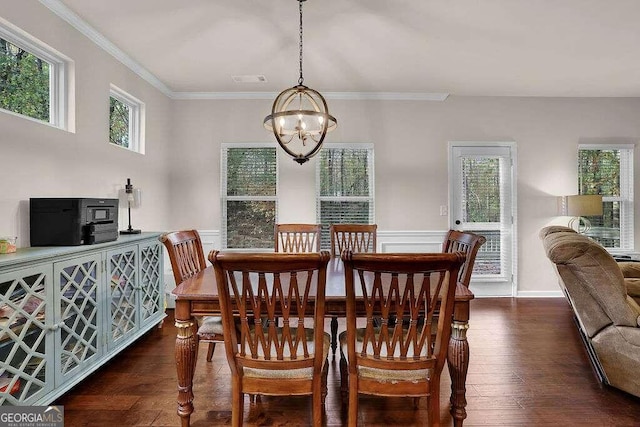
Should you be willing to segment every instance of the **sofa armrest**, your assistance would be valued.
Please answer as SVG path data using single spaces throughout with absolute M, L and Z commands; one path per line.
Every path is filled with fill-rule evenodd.
M 618 266 L 619 266 L 622 273 L 625 278 L 640 278 L 640 262 L 618 262 Z

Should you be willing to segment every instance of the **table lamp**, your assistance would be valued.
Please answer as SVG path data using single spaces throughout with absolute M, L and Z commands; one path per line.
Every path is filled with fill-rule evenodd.
M 568 196 L 561 196 L 559 202 L 559 215 L 572 217 L 568 224 L 569 227 L 583 234 L 587 232 L 591 227 L 591 222 L 584 216 L 599 216 L 603 215 L 602 195 L 570 195 Z
M 120 233 L 124 235 L 131 234 L 137 234 L 141 233 L 141 229 L 133 229 L 131 223 L 131 209 L 140 207 L 141 203 L 141 190 L 138 188 L 134 188 L 131 183 L 131 179 L 127 177 L 127 182 L 124 189 L 120 189 L 119 198 L 121 205 L 126 205 L 128 210 L 128 228 L 125 230 L 121 230 Z

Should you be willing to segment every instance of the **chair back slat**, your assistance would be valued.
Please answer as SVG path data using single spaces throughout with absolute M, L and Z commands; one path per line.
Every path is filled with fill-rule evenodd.
M 276 224 L 275 229 L 275 252 L 294 253 L 320 252 L 320 234 L 321 226 L 318 224 Z
M 326 282 L 326 267 L 330 257 L 328 252 L 297 254 L 269 253 L 223 253 L 214 250 L 208 257 L 214 266 L 225 328 L 232 323 L 234 311 L 240 319 L 239 343 L 235 333 L 225 339 L 228 359 L 239 370 L 245 367 L 268 369 L 286 369 L 321 366 L 323 354 L 324 299 Z M 305 332 L 305 318 L 312 318 L 315 330 L 312 336 Z M 319 342 L 317 350 L 310 345 Z
M 207 266 L 206 265 L 201 240 L 197 230 L 184 230 L 162 234 L 159 239 L 165 247 L 169 256 L 175 281 L 177 285 L 196 274 Z
M 452 313 L 458 272 L 465 259 L 465 255 L 459 252 L 451 254 L 360 254 L 347 251 L 341 254 L 345 265 L 345 280 L 347 296 L 347 338 L 350 366 L 354 359 L 357 365 L 393 370 L 410 369 L 443 368 L 450 331 L 449 319 Z M 356 326 L 356 294 L 362 294 L 366 315 L 366 326 L 361 332 L 361 348 L 356 348 L 354 331 Z M 432 336 L 434 318 L 437 325 L 437 333 Z M 440 310 L 449 314 L 443 318 L 436 315 Z
M 331 242 L 331 252 L 332 256 L 339 256 L 345 250 L 351 250 L 357 253 L 375 253 L 377 246 L 377 224 L 335 224 L 330 226 Z
M 449 230 L 444 240 L 442 251 L 444 253 L 463 252 L 466 256 L 466 262 L 461 266 L 458 277 L 458 282 L 464 286 L 469 287 L 471 277 L 477 253 L 480 248 L 486 241 L 485 237 L 476 233 L 453 230 Z

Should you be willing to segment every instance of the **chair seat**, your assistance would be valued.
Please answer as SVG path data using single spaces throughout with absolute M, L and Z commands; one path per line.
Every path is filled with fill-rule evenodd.
M 218 316 L 206 316 L 196 318 L 198 325 L 198 334 L 200 338 L 204 340 L 209 339 L 215 339 L 219 341 L 220 337 L 214 337 L 214 335 L 223 335 L 223 329 L 222 318 Z
M 313 368 L 289 369 L 280 370 L 276 369 L 259 369 L 244 367 L 244 376 L 255 378 L 267 378 L 271 379 L 278 378 L 288 379 L 297 378 L 312 378 L 313 374 Z M 327 358 L 329 351 L 331 339 L 329 333 L 323 333 L 323 365 L 327 363 Z M 315 349 L 314 340 L 314 330 L 309 328 L 305 328 L 308 350 L 311 355 Z M 301 344 L 297 349 L 297 355 L 303 356 L 303 348 Z M 282 336 L 282 328 L 275 329 L 279 337 Z M 284 358 L 290 358 L 290 354 L 285 350 Z M 291 328 L 292 335 L 295 334 L 295 328 Z M 249 350 L 247 347 L 246 351 L 249 355 Z
M 430 369 L 412 370 L 398 370 L 382 369 L 360 366 L 358 372 L 358 377 L 363 378 L 372 379 L 381 382 L 391 382 L 410 381 L 414 382 L 421 381 L 426 381 L 430 375 Z M 340 350 L 341 358 L 345 359 L 348 364 L 347 336 L 347 332 L 345 331 L 339 335 Z M 365 333 L 365 328 L 358 328 L 356 331 L 356 353 L 362 351 L 362 346 Z M 420 354 L 426 356 L 426 349 L 423 349 Z

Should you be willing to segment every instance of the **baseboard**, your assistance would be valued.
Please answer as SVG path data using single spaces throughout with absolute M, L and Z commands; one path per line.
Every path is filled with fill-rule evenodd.
M 518 291 L 516 297 L 521 298 L 563 298 L 565 297 L 561 290 L 555 291 Z

